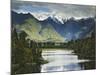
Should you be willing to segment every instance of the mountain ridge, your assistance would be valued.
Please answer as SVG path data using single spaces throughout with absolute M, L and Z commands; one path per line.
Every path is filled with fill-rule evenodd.
M 45 27 L 47 27 L 49 25 L 53 27 L 53 31 L 54 30 L 58 33 L 64 38 L 66 38 L 66 40 L 72 40 L 84 38 L 90 34 L 91 36 L 90 32 L 94 32 L 95 30 L 95 24 L 96 26 L 95 20 L 96 18 L 95 17 L 83 18 L 78 20 L 73 17 L 69 19 L 65 20 L 67 19 L 63 19 L 63 22 L 65 23 L 62 23 L 56 18 L 52 16 L 53 17 L 48 17 L 48 18 L 42 21 L 40 21 L 31 14 L 30 13 L 22 14 L 24 13 L 19 13 L 12 11 L 12 24 L 18 25 L 16 24 L 23 25 L 24 22 L 26 22 L 26 20 L 30 19 L 30 18 L 34 20 L 32 21 L 34 21 L 39 24 L 40 24 L 41 28 L 41 29 L 45 29 Z

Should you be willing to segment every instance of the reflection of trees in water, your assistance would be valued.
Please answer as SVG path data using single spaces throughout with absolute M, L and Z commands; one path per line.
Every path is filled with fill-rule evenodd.
M 80 66 L 83 67 L 84 70 L 95 69 L 96 69 L 96 62 L 94 61 L 89 61 L 91 62 L 86 62 L 80 63 Z
M 43 47 L 44 45 L 44 48 L 62 48 L 60 47 L 65 48 L 74 49 L 76 53 L 79 57 L 80 60 L 82 58 L 86 59 L 87 58 L 95 60 L 95 38 L 93 35 L 92 37 L 81 40 L 71 41 L 67 43 L 59 43 L 59 45 L 51 42 L 43 43 L 37 43 L 32 41 L 31 40 L 29 45 L 29 40 L 25 40 L 25 37 L 28 35 L 26 34 L 23 32 L 22 32 L 18 35 L 15 29 L 13 30 L 12 31 L 12 40 L 11 38 L 12 42 L 11 40 L 12 44 L 12 51 L 11 49 L 12 54 L 11 56 L 12 58 L 11 63 L 12 61 L 11 66 L 12 75 L 17 74 L 15 73 L 19 74 L 24 73 L 22 74 L 27 73 L 39 73 L 41 68 L 40 65 L 44 63 L 47 63 L 42 59 L 41 52 L 42 54 L 42 50 L 38 47 Z M 79 65 L 84 66 L 84 69 L 95 69 L 95 61 L 93 62 L 88 62 L 82 63 Z

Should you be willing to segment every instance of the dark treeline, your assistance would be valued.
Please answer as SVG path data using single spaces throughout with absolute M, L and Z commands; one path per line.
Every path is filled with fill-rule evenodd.
M 60 42 L 38 42 L 37 45 L 38 43 L 38 47 L 43 48 L 57 48 L 55 49 L 60 48 L 62 48 L 60 49 L 65 48 L 66 48 L 67 42 L 64 43 Z
M 88 37 L 83 39 L 72 40 L 67 43 L 67 47 L 68 49 L 72 49 L 76 52 L 75 53 L 79 55 L 79 58 L 91 59 L 95 60 L 96 50 L 96 42 L 95 33 L 93 32 L 91 36 L 92 37 Z
M 46 63 L 48 61 L 44 61 L 41 55 L 42 50 L 37 47 L 36 48 L 36 43 L 34 43 L 32 47 L 30 47 L 28 46 L 28 42 L 29 41 L 25 40 L 26 35 L 27 37 L 26 33 L 23 32 L 19 33 L 16 32 L 16 29 L 12 29 L 12 34 L 11 39 L 12 37 L 11 41 L 12 39 L 11 44 L 11 49 L 12 47 L 11 54 L 12 54 L 11 57 L 12 58 L 11 61 L 11 69 L 12 75 L 18 74 L 21 73 L 19 74 L 24 73 L 22 74 L 27 73 L 34 73 L 32 72 L 36 73 L 35 72 L 39 73 L 40 71 L 40 64 Z
M 41 55 L 42 51 L 42 48 L 64 48 L 68 50 L 72 49 L 79 57 L 80 60 L 82 58 L 86 59 L 90 59 L 95 60 L 96 46 L 96 42 L 95 33 L 93 32 L 91 36 L 91 37 L 84 38 L 82 39 L 72 40 L 67 43 L 68 42 L 63 43 L 49 42 L 43 42 L 45 43 L 37 42 L 39 43 L 30 40 L 26 40 L 25 37 L 28 35 L 24 32 L 17 33 L 19 32 L 15 31 L 17 30 L 12 28 L 11 45 L 11 49 L 12 47 L 11 54 L 12 54 L 11 57 L 12 58 L 11 61 L 11 69 L 12 75 L 19 74 L 24 73 L 22 74 L 29 73 L 37 73 L 41 72 L 40 67 L 41 64 L 47 63 L 47 62 L 45 59 L 44 61 Z

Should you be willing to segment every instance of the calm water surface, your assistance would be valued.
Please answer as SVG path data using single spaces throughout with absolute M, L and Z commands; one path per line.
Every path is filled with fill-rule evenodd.
M 44 51 L 43 49 L 42 56 L 44 59 L 50 61 L 48 63 L 41 65 L 41 72 L 48 72 L 63 71 L 69 71 L 80 70 L 84 70 L 84 65 L 82 66 L 83 65 L 79 63 L 83 63 L 88 62 L 91 60 L 83 59 L 78 59 L 78 55 L 77 55 L 72 51 L 74 50 L 66 50 L 62 49 L 64 50 L 60 49 L 45 49 Z

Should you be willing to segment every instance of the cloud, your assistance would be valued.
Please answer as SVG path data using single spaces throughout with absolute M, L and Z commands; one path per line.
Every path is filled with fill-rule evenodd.
M 84 30 L 85 30 L 89 27 L 84 26 L 86 27 L 81 28 Z
M 79 38 L 81 33 L 83 32 L 81 31 L 80 31 L 76 33 L 75 36 L 77 38 Z
M 71 17 L 80 18 L 84 17 L 84 18 L 88 17 L 92 17 L 96 15 L 96 7 L 95 6 L 87 5 L 80 5 L 66 4 L 62 4 L 52 3 L 38 2 L 24 1 L 12 0 L 12 4 L 11 8 L 12 10 L 16 10 L 18 12 L 23 12 L 21 11 L 25 12 L 29 12 L 33 14 L 36 13 L 40 14 L 43 13 L 47 13 L 45 14 L 49 13 L 49 15 L 54 15 L 60 17 L 67 18 L 65 17 L 70 18 Z

